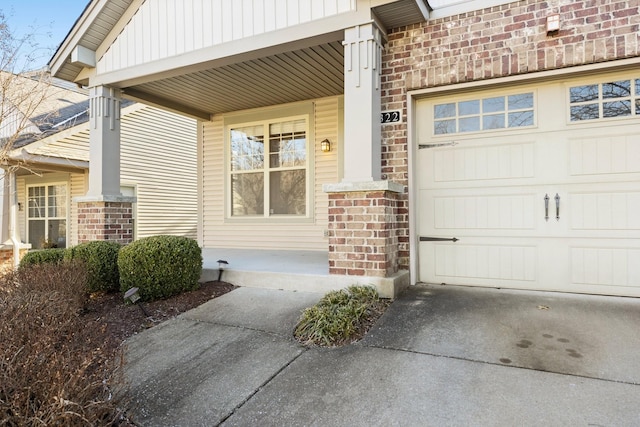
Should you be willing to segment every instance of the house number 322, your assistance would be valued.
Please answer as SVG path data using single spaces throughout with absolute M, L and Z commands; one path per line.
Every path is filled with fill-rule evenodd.
M 382 112 L 381 115 L 381 122 L 382 124 L 391 123 L 396 123 L 401 122 L 401 110 L 395 110 L 393 111 Z

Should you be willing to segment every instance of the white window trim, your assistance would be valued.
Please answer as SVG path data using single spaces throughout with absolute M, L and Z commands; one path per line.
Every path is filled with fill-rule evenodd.
M 29 189 L 35 187 L 45 187 L 59 185 L 64 185 L 66 190 L 66 214 L 65 218 L 66 223 L 65 232 L 65 237 L 66 247 L 69 247 L 70 223 L 71 210 L 70 191 L 70 181 L 61 180 L 63 181 L 57 180 L 53 181 L 41 181 L 25 182 L 25 216 L 24 214 L 25 222 L 25 241 L 30 242 L 29 229 L 29 222 L 31 219 L 29 215 Z M 48 228 L 45 226 L 45 236 L 48 240 Z M 49 220 L 48 213 L 45 208 L 46 217 L 45 215 L 45 221 Z
M 312 102 L 304 102 L 258 110 L 229 114 L 224 117 L 224 184 L 223 195 L 224 201 L 225 223 L 263 223 L 267 224 L 278 223 L 290 224 L 295 223 L 310 223 L 314 221 L 315 179 L 313 171 L 314 159 L 314 107 Z M 267 213 L 260 215 L 232 216 L 232 203 L 230 195 L 231 187 L 231 150 L 230 131 L 234 128 L 262 124 L 293 120 L 305 118 L 307 131 L 306 158 L 305 168 L 306 174 L 306 215 L 290 215 L 280 214 L 271 216 Z M 265 150 L 265 166 L 268 161 L 268 150 Z M 268 187 L 268 178 L 265 178 L 264 187 Z M 265 212 L 269 204 L 265 203 Z M 265 200 L 268 196 L 265 192 Z
M 122 191 L 122 187 L 133 188 L 133 195 L 136 199 L 136 202 L 132 203 L 132 218 L 134 222 L 132 239 L 133 241 L 137 240 L 139 224 L 138 222 L 137 209 L 138 185 L 134 183 L 126 182 L 121 182 L 120 186 L 122 194 L 126 196 Z

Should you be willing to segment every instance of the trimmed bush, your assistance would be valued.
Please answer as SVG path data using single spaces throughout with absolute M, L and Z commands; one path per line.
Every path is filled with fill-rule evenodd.
M 108 241 L 92 241 L 77 245 L 68 249 L 65 253 L 65 260 L 78 260 L 83 261 L 87 269 L 87 290 L 90 292 L 97 292 L 101 291 L 110 292 L 117 292 L 119 289 L 119 276 L 117 263 L 118 253 L 121 248 L 120 244 Z
M 141 298 L 146 301 L 165 298 L 190 290 L 197 289 L 202 267 L 202 260 L 201 249 L 195 240 L 184 237 L 163 235 L 144 238 L 129 244 L 121 249 L 118 258 L 118 264 L 120 275 L 120 290 L 124 292 L 133 287 L 139 287 Z
M 20 268 L 24 268 L 36 265 L 49 264 L 58 264 L 62 262 L 64 258 L 65 254 L 65 249 L 59 248 L 53 248 L 51 249 L 34 250 L 26 253 L 22 258 L 19 265 Z
M 389 303 L 380 300 L 374 287 L 368 286 L 352 286 L 348 288 L 328 293 L 315 305 L 304 310 L 294 332 L 296 339 L 305 345 L 336 346 L 350 343 L 361 337 L 371 325 L 384 311 Z

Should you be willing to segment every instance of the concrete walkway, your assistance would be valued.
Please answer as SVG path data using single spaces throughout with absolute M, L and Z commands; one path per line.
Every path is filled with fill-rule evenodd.
M 440 426 L 567 425 L 640 426 L 640 299 L 633 299 L 457 287 L 420 285 L 412 287 L 393 303 L 381 320 L 362 342 L 338 349 L 303 348 L 290 337 L 302 309 L 315 303 L 321 294 L 241 288 L 136 336 L 128 342 L 126 373 L 134 403 L 133 420 L 143 426 Z

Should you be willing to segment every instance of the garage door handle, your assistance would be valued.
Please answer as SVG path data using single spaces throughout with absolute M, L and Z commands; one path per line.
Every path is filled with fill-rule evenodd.
M 548 221 L 549 217 L 549 202 L 550 198 L 548 194 L 545 194 L 544 200 L 545 210 L 545 221 Z
M 429 237 L 426 237 L 420 236 L 419 241 L 423 242 L 436 241 L 451 241 L 455 243 L 456 242 L 460 240 L 455 237 L 451 238 Z

